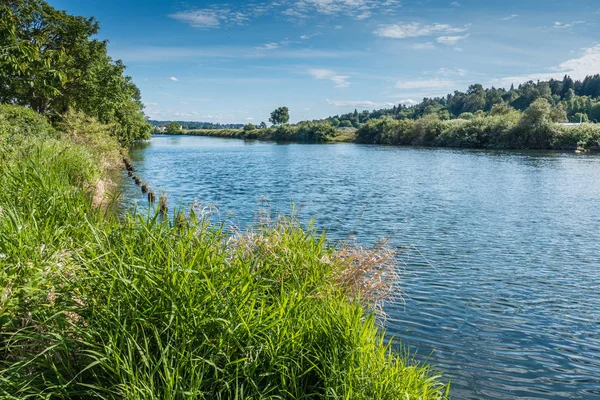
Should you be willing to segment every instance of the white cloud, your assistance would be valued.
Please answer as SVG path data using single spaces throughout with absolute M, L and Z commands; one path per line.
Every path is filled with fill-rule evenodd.
M 244 119 L 248 121 L 252 121 L 255 119 L 252 117 L 248 117 Z
M 282 13 L 297 22 L 302 22 L 316 13 L 336 16 L 343 15 L 352 17 L 358 20 L 364 20 L 370 18 L 374 12 L 380 12 L 389 11 L 400 6 L 400 0 L 388 0 L 384 1 L 378 0 L 298 0 L 291 2 L 278 2 L 277 4 L 284 5 L 286 8 Z
M 249 59 L 262 58 L 285 59 L 329 59 L 364 56 L 364 52 L 359 50 L 315 49 L 306 48 L 282 49 L 275 51 L 260 51 L 255 47 L 233 46 L 193 47 L 160 47 L 154 46 L 150 47 L 120 48 L 113 51 L 111 55 L 117 59 L 121 59 L 127 62 L 173 62 L 174 60 L 215 58 L 220 59 Z
M 249 21 L 251 17 L 258 17 L 267 11 L 268 7 L 258 8 L 253 8 L 243 7 L 238 10 L 232 10 L 226 7 L 214 6 L 213 7 L 202 9 L 192 9 L 167 15 L 171 18 L 186 23 L 195 28 L 208 29 L 213 29 L 221 27 L 223 25 L 242 25 Z
M 464 76 L 466 75 L 468 71 L 464 69 L 458 68 L 439 68 L 441 69 L 437 70 L 435 74 L 441 76 Z
M 459 28 L 446 24 L 439 24 L 423 25 L 419 23 L 410 23 L 408 24 L 402 24 L 382 25 L 373 33 L 378 36 L 389 38 L 401 39 L 424 36 L 429 36 L 437 34 L 447 34 L 465 32 L 469 28 Z
M 210 10 L 206 9 L 204 10 L 194 10 L 181 12 L 169 15 L 169 17 L 189 24 L 191 26 L 197 28 L 218 28 L 220 25 L 220 18 L 215 10 Z
M 350 101 L 332 100 L 326 99 L 327 103 L 334 106 L 339 107 L 350 107 L 364 109 L 369 109 L 386 106 L 394 106 L 396 103 L 387 102 L 383 103 L 379 103 L 371 101 Z
M 419 104 L 419 102 L 411 99 L 404 99 L 406 100 L 401 100 L 400 99 L 399 104 L 402 104 L 406 106 L 411 106 Z
M 587 76 L 597 74 L 600 70 L 600 44 L 590 48 L 584 49 L 582 57 L 570 59 L 549 70 L 551 71 L 495 79 L 491 83 L 497 86 L 507 87 L 514 83 L 515 85 L 529 81 L 556 79 L 562 79 L 565 75 L 569 75 L 572 79 L 581 80 Z
M 169 80 L 177 82 L 178 80 L 178 78 L 177 78 L 173 76 L 169 78 Z
M 424 43 L 417 43 L 411 46 L 413 49 L 418 50 L 429 50 L 434 49 L 436 48 L 433 42 L 426 42 Z
M 457 1 L 455 1 L 449 4 L 454 7 L 460 7 L 461 5 L 462 4 Z
M 437 38 L 436 41 L 441 44 L 450 45 L 454 45 L 458 43 L 458 42 L 467 38 L 471 35 L 470 34 L 466 34 L 466 35 L 459 36 L 461 35 L 453 36 L 442 36 Z
M 281 46 L 277 43 L 273 42 L 265 44 L 263 46 L 257 47 L 258 49 L 263 50 L 271 50 L 279 48 Z
M 407 99 L 396 102 L 376 102 L 365 100 L 350 101 L 344 100 L 332 100 L 326 99 L 327 103 L 334 106 L 339 107 L 347 107 L 363 109 L 371 109 L 385 107 L 392 107 L 401 104 L 405 105 L 410 106 L 418 104 L 418 102 L 411 99 Z
M 273 42 L 267 43 L 261 46 L 257 47 L 258 50 L 274 50 L 290 44 L 290 41 L 286 40 L 282 40 L 284 41 L 277 42 Z
M 443 89 L 456 87 L 456 82 L 450 80 L 442 79 L 434 78 L 436 79 L 422 79 L 406 81 L 399 81 L 393 86 L 397 89 L 428 89 Z
M 309 35 L 302 35 L 301 34 L 300 39 L 305 40 L 307 40 L 311 38 L 311 36 Z
M 335 85 L 336 88 L 341 88 L 350 86 L 350 82 L 348 80 L 349 76 L 338 75 L 337 73 L 331 70 L 323 69 L 311 69 L 307 72 L 318 80 L 325 79 L 332 81 Z
M 512 14 L 512 15 L 502 18 L 500 18 L 504 21 L 506 21 L 514 19 L 518 17 L 520 15 L 518 14 Z
M 583 24 L 586 22 L 584 21 L 574 21 L 570 23 L 563 23 L 559 21 L 556 21 L 553 26 L 553 28 L 558 29 L 569 29 L 575 26 L 576 25 Z
M 362 20 L 370 18 L 372 14 L 370 11 L 365 11 L 355 17 L 357 21 L 358 20 Z

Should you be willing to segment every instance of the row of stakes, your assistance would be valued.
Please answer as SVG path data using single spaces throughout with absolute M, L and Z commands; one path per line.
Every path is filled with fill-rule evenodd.
M 141 186 L 142 193 L 147 194 L 148 202 L 153 203 L 155 202 L 155 191 L 149 187 L 147 183 L 144 183 L 140 177 L 134 175 L 134 168 L 131 162 L 128 157 L 123 157 L 123 161 L 128 172 L 128 176 L 132 178 L 137 186 Z M 168 204 L 166 196 L 161 195 L 159 199 L 159 209 L 162 214 L 167 214 L 168 210 Z

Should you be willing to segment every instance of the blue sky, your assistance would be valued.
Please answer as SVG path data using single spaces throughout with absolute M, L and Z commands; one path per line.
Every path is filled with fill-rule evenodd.
M 466 90 L 469 84 L 508 86 L 528 80 L 562 77 L 566 72 L 576 79 L 600 71 L 600 1 L 596 0 L 457 0 L 280 0 L 222 1 L 200 0 L 179 1 L 125 0 L 49 0 L 50 5 L 76 15 L 95 16 L 101 23 L 100 39 L 109 39 L 109 55 L 124 61 L 136 84 L 140 87 L 148 116 L 154 119 L 240 123 L 268 121 L 270 110 L 283 105 L 289 107 L 292 122 L 359 110 L 385 107 L 400 103 L 411 104 L 427 96 L 444 95 L 455 90 Z

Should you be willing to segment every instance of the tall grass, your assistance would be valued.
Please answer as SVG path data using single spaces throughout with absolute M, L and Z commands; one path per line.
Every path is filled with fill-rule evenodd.
M 292 219 L 283 219 L 246 232 L 230 233 L 188 212 L 186 218 L 165 219 L 159 214 L 117 216 L 93 206 L 90 184 L 102 174 L 96 163 L 103 158 L 91 148 L 64 138 L 31 138 L 13 146 L 0 137 L 0 298 L 0 399 L 65 399 L 148 399 L 251 398 L 436 399 L 448 397 L 448 389 L 430 369 L 393 350 L 377 323 L 375 308 L 393 290 L 388 277 L 395 275 L 389 252 L 383 249 L 338 248 L 310 227 L 302 227 Z

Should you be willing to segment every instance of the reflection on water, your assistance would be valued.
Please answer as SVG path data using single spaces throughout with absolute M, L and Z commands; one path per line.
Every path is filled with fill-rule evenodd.
M 387 331 L 414 351 L 420 360 L 429 360 L 452 379 L 453 397 L 462 399 L 571 398 L 600 398 L 600 188 L 600 156 L 568 153 L 422 149 L 347 144 L 327 145 L 280 144 L 215 138 L 159 136 L 132 149 L 132 159 L 139 175 L 170 194 L 171 206 L 191 203 L 194 199 L 218 206 L 222 216 L 241 226 L 251 223 L 264 198 L 277 213 L 289 214 L 292 202 L 301 205 L 304 221 L 316 216 L 318 226 L 327 228 L 330 238 L 343 239 L 351 232 L 365 245 L 387 236 L 392 245 L 409 250 L 399 255 L 405 304 L 388 305 Z M 140 191 L 128 181 L 125 190 L 127 204 L 146 204 Z

